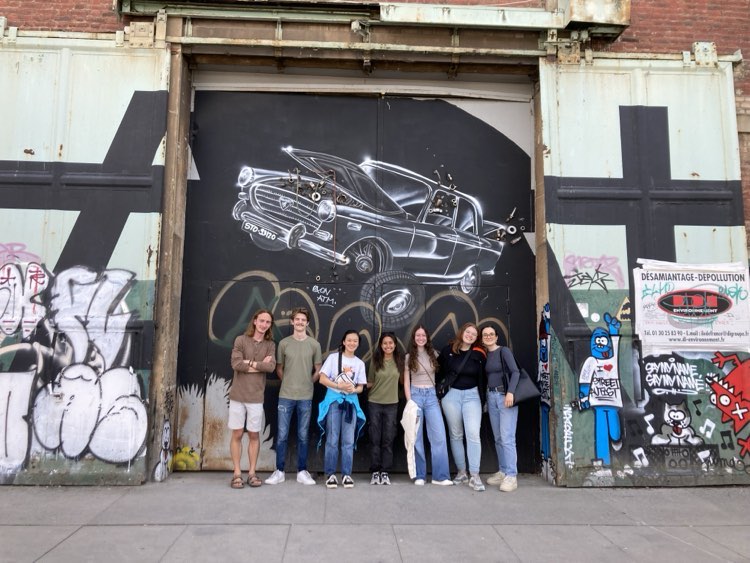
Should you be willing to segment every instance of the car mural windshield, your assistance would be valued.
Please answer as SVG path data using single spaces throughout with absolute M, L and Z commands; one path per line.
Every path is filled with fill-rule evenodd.
M 296 160 L 322 177 L 328 178 L 346 189 L 355 197 L 373 209 L 382 213 L 393 214 L 405 214 L 404 210 L 375 182 L 355 164 L 349 161 L 328 155 L 306 151 L 294 150 L 289 153 Z

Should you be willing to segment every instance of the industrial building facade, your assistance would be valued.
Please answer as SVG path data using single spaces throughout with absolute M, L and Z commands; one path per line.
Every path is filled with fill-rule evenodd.
M 427 324 L 436 345 L 445 345 L 463 322 L 494 323 L 523 366 L 538 377 L 542 400 L 521 405 L 518 436 L 519 468 L 562 486 L 634 486 L 750 483 L 750 323 L 746 221 L 750 150 L 750 79 L 741 48 L 750 15 L 746 1 L 726 2 L 721 15 L 679 2 L 656 10 L 650 3 L 568 0 L 474 4 L 251 2 L 101 1 L 62 12 L 43 2 L 10 2 L 0 9 L 0 246 L 0 314 L 0 482 L 7 484 L 111 484 L 164 480 L 173 470 L 230 470 L 227 419 L 231 343 L 259 307 L 274 312 L 276 341 L 289 334 L 291 309 L 304 305 L 312 312 L 310 330 L 326 353 L 335 349 L 345 329 L 358 330 L 365 362 L 382 331 L 394 331 L 403 347 L 417 322 Z M 268 375 L 259 469 L 272 471 L 279 381 Z M 484 421 L 482 470 L 496 471 L 491 431 Z M 355 455 L 355 470 L 367 471 L 366 437 Z M 311 471 L 322 469 L 322 453 L 311 451 Z M 400 448 L 397 470 L 407 467 Z

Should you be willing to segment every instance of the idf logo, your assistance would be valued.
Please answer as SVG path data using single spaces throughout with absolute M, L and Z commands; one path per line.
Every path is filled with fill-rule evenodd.
M 725 295 L 707 290 L 700 290 L 687 289 L 670 292 L 660 297 L 657 302 L 660 309 L 672 315 L 686 319 L 698 320 L 712 318 L 729 310 L 732 306 L 732 301 Z

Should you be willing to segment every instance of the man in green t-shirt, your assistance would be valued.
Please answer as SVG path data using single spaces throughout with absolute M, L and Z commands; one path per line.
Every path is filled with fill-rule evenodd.
M 298 466 L 297 481 L 306 485 L 314 485 L 315 481 L 306 469 L 309 431 L 313 392 L 313 384 L 317 381 L 322 363 L 322 357 L 320 345 L 316 340 L 307 334 L 309 319 L 309 311 L 303 307 L 292 310 L 293 334 L 283 339 L 278 345 L 276 372 L 281 382 L 278 405 L 276 448 L 276 469 L 272 475 L 265 480 L 266 484 L 279 484 L 285 480 L 285 462 L 289 430 L 292 416 L 296 409 L 297 417 L 297 434 Z

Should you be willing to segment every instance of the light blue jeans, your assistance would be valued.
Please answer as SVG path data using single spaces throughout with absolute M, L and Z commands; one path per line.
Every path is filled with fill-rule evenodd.
M 482 407 L 478 389 L 475 387 L 467 390 L 451 389 L 442 400 L 442 406 L 449 429 L 451 450 L 458 471 L 466 471 L 466 456 L 468 454 L 469 470 L 470 474 L 478 474 L 480 469 L 481 451 L 480 430 L 482 414 Z M 464 450 L 464 430 L 466 435 L 467 448 L 466 455 Z
M 516 433 L 518 414 L 518 406 L 508 408 L 504 406 L 505 394 L 494 391 L 488 391 L 488 411 L 494 438 L 499 470 L 508 476 L 517 476 L 517 464 Z
M 356 411 L 352 414 L 350 423 L 346 421 L 346 410 L 347 406 L 353 409 L 353 405 L 345 403 L 340 404 L 336 403 L 331 404 L 326 417 L 326 438 L 324 458 L 324 470 L 326 476 L 334 474 L 337 466 L 340 441 L 341 457 L 341 475 L 352 475 L 354 439 L 357 422 Z
M 298 456 L 297 471 L 307 470 L 308 440 L 310 423 L 312 400 L 294 400 L 279 397 L 277 415 L 276 458 L 276 468 L 281 471 L 285 471 L 285 462 L 291 419 L 295 409 L 297 416 L 297 450 Z
M 437 396 L 434 388 L 420 388 L 411 386 L 411 399 L 419 406 L 415 450 L 416 472 L 416 479 L 426 479 L 426 460 L 424 440 L 424 428 L 426 428 L 431 450 L 432 480 L 445 480 L 450 479 L 450 475 L 444 422 Z

